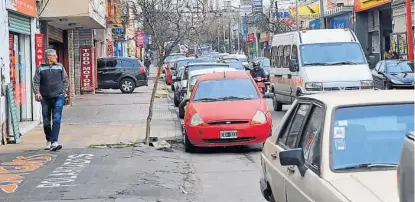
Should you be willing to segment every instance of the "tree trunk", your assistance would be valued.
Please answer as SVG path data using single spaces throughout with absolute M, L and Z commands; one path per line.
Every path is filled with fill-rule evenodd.
M 152 92 L 149 106 L 149 110 L 146 125 L 146 133 L 145 144 L 149 146 L 150 140 L 151 126 L 151 122 L 153 113 L 153 109 L 154 101 L 156 93 L 161 72 L 162 64 L 161 62 L 163 50 L 162 46 L 158 45 L 158 55 L 157 70 L 157 74 L 155 79 L 153 88 Z

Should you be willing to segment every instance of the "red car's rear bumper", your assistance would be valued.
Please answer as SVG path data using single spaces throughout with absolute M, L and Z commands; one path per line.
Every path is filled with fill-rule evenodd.
M 264 124 L 256 125 L 251 125 L 250 123 L 242 124 L 232 124 L 210 125 L 197 126 L 195 127 L 188 124 L 185 125 L 185 129 L 189 139 L 192 144 L 196 146 L 203 147 L 235 146 L 248 145 L 264 143 L 271 133 L 271 122 L 269 119 L 268 122 Z M 232 130 L 236 130 L 238 134 L 238 137 L 234 139 L 221 139 L 220 135 L 220 131 L 230 131 Z

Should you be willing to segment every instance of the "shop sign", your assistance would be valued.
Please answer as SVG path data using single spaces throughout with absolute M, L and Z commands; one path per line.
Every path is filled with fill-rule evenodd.
M 248 33 L 247 40 L 249 42 L 255 41 L 255 33 L 250 33 L 249 35 Z
M 309 29 L 311 30 L 320 29 L 321 25 L 321 23 L 320 19 L 317 19 L 309 21 Z
M 42 34 L 35 34 L 35 54 L 36 60 L 35 58 L 36 66 L 37 67 L 39 67 L 42 63 L 44 60 L 44 35 Z
M 260 34 L 260 42 L 263 42 L 271 40 L 270 39 L 270 33 L 268 32 L 264 32 Z
M 93 62 L 92 47 L 90 46 L 83 46 L 81 47 L 80 48 L 80 53 L 81 73 L 81 92 L 91 92 L 94 90 L 93 77 Z
M 109 56 L 113 56 L 114 55 L 114 51 L 113 42 L 111 41 L 107 41 L 107 54 L 105 55 Z
M 9 9 L 19 12 L 19 13 L 33 17 L 37 17 L 36 0 L 10 0 L 10 2 L 8 6 L 8 10 Z
M 391 0 L 355 0 L 354 7 L 354 11 L 357 12 L 365 11 L 366 10 L 380 6 L 391 2 Z
M 138 31 L 138 33 L 137 31 L 135 35 L 136 39 L 136 44 L 137 48 L 139 46 L 141 46 L 145 44 L 145 35 L 144 31 Z

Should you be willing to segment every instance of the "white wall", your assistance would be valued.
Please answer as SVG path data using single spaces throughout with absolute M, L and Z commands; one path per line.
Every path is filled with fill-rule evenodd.
M 36 33 L 40 33 L 39 27 L 37 26 L 38 22 L 36 18 L 32 18 L 31 21 L 31 49 L 32 61 L 31 59 L 32 65 L 31 63 L 32 68 L 31 77 L 33 78 L 34 75 L 36 70 L 35 53 L 35 35 Z M 33 120 L 39 122 L 41 121 L 41 106 L 40 102 L 35 101 L 34 96 L 33 98 Z M 31 86 L 30 87 L 30 91 L 32 94 L 33 97 L 34 95 Z M 29 90 L 29 87 L 27 87 L 27 90 Z

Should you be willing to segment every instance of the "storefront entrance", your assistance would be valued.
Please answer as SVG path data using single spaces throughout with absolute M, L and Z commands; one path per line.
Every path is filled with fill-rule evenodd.
M 31 48 L 30 39 L 30 35 L 21 34 L 13 32 L 9 32 L 9 39 L 10 45 L 9 49 L 10 57 L 10 79 L 14 89 L 15 99 L 16 104 L 17 108 L 17 115 L 20 121 L 33 121 L 33 107 L 32 102 L 33 97 L 31 89 L 32 79 L 31 71 L 32 73 L 31 58 L 30 50 Z

